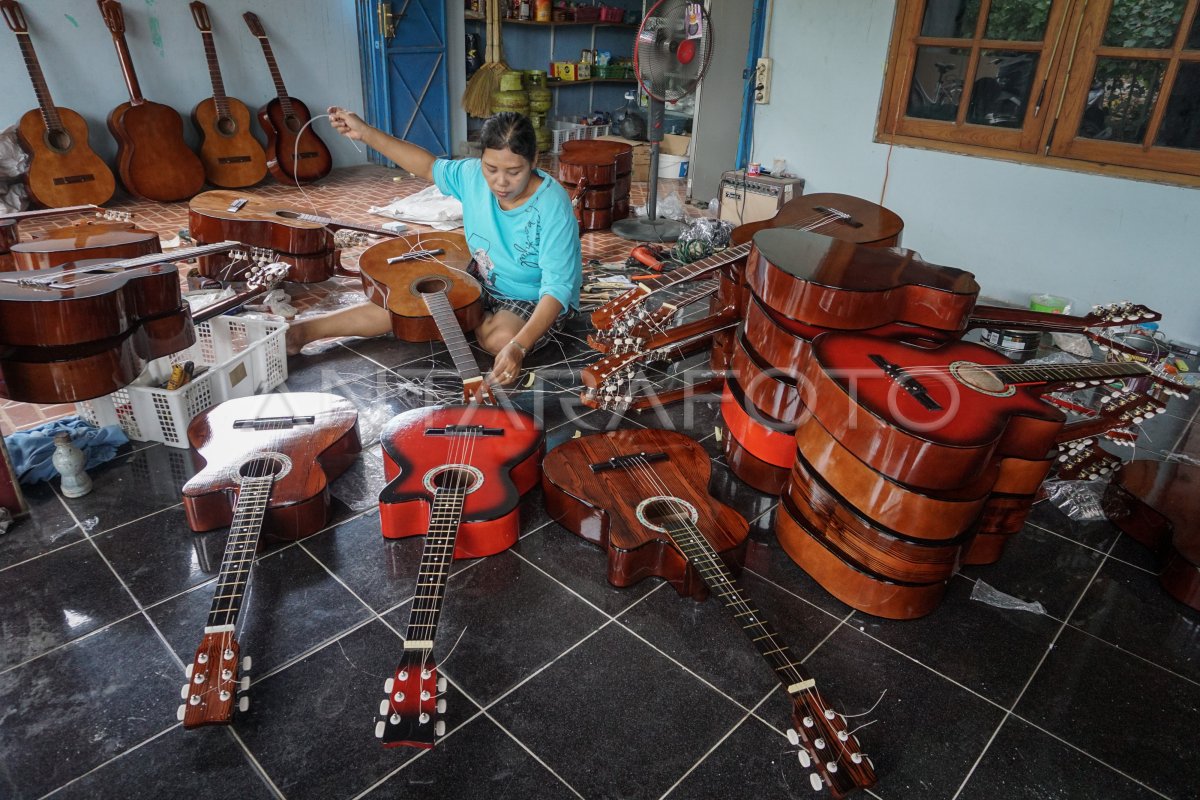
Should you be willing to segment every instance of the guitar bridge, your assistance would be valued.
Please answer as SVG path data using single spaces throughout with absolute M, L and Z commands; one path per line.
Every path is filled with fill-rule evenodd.
M 848 213 L 833 209 L 819 206 L 815 206 L 813 210 L 835 217 L 835 221 L 854 228 L 861 228 L 864 224 L 851 217 Z
M 449 425 L 442 428 L 430 428 L 425 430 L 425 436 L 502 436 L 505 431 L 501 428 L 490 428 L 479 425 Z
M 927 409 L 933 411 L 942 410 L 941 406 L 929 395 L 927 390 L 921 382 L 909 375 L 899 366 L 888 361 L 878 354 L 869 354 L 869 359 L 874 363 L 890 378 L 916 399 L 919 403 Z
M 233 429 L 275 430 L 291 428 L 300 425 L 310 425 L 315 423 L 315 416 L 268 417 L 236 420 L 233 424 Z
M 589 466 L 593 473 L 598 473 L 609 470 L 628 469 L 644 463 L 654 462 L 667 460 L 668 456 L 665 452 L 647 453 L 639 453 L 613 457 L 603 462 L 594 463 Z

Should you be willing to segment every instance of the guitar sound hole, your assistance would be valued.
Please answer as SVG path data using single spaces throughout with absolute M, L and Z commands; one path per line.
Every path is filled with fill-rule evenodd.
M 267 454 L 250 459 L 239 466 L 238 473 L 242 478 L 253 478 L 264 477 L 268 475 L 279 477 L 287 468 L 288 464 L 282 457 L 271 454 Z
M 222 117 L 217 120 L 215 127 L 217 132 L 225 136 L 231 136 L 236 133 L 238 129 L 236 123 L 232 118 L 226 117 Z
M 287 116 L 285 119 L 285 123 L 288 129 L 294 134 L 298 134 L 303 126 L 301 122 L 294 116 Z
M 447 489 L 472 489 L 477 479 L 474 473 L 462 468 L 450 467 L 433 476 L 431 481 L 436 488 Z
M 654 530 L 661 531 L 678 530 L 682 524 L 690 522 L 694 524 L 698 518 L 697 510 L 690 504 L 678 498 L 667 496 L 650 497 L 638 505 L 636 513 L 642 523 Z
M 72 145 L 72 140 L 69 134 L 64 130 L 47 131 L 45 138 L 46 145 L 51 149 L 57 152 L 64 152 L 70 149 Z
M 418 295 L 435 294 L 439 294 L 447 291 L 450 287 L 448 281 L 443 278 L 435 276 L 431 276 L 420 279 L 412 284 L 412 288 Z

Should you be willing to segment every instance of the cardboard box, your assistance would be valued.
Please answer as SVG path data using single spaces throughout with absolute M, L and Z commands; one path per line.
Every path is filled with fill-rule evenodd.
M 663 140 L 660 145 L 660 154 L 679 156 L 684 156 L 688 155 L 691 142 L 691 135 L 664 134 Z
M 614 135 L 606 135 L 597 138 L 601 139 L 620 142 L 633 146 L 633 151 L 631 180 L 638 182 L 647 182 L 649 175 L 649 142 L 632 140 Z

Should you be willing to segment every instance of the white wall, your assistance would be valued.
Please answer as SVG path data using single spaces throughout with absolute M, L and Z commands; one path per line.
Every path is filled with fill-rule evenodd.
M 902 244 L 920 252 L 927 261 L 974 271 L 985 295 L 1025 304 L 1030 293 L 1046 292 L 1071 297 L 1080 306 L 1123 300 L 1141 302 L 1163 313 L 1162 329 L 1172 338 L 1200 344 L 1200 278 L 1196 275 L 1200 217 L 1200 190 L 902 147 L 892 149 L 886 192 L 880 201 L 890 148 L 872 141 L 895 8 L 891 0 L 777 0 L 768 45 L 776 79 L 771 104 L 757 107 L 753 160 L 769 165 L 776 158 L 787 158 L 789 169 L 806 178 L 806 192 L 842 192 L 885 204 L 905 220 Z
M 257 12 L 266 30 L 289 94 L 304 101 L 315 116 L 334 104 L 361 110 L 363 102 L 354 0 L 207 0 L 226 92 L 246 103 L 253 113 L 276 94 L 259 42 L 251 35 L 240 15 L 246 10 Z M 74 109 L 88 121 L 93 149 L 112 163 L 117 149 L 105 125 L 109 111 L 129 99 L 112 40 L 94 0 L 27 0 L 21 4 L 29 25 L 32 39 L 55 104 Z M 185 135 L 193 146 L 198 142 L 188 116 L 197 102 L 212 95 L 201 35 L 195 25 L 186 0 L 124 0 L 126 37 L 144 97 L 174 107 L 184 117 Z M 7 127 L 38 104 L 13 33 L 0 25 L 0 127 Z M 336 166 L 363 163 L 367 160 L 343 137 L 336 135 L 323 119 L 313 124 L 334 155 Z M 155 41 L 152 24 L 157 26 L 161 41 Z M 256 136 L 266 141 L 256 124 Z

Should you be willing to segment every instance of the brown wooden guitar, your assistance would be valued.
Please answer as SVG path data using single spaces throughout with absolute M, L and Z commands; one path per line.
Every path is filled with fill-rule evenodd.
M 259 109 L 258 119 L 267 136 L 267 168 L 278 182 L 291 185 L 318 180 L 326 176 L 332 168 L 332 155 L 310 125 L 305 127 L 312 119 L 309 109 L 302 101 L 288 94 L 264 29 L 257 15 L 246 11 L 243 16 L 251 33 L 259 40 L 273 80 L 277 96 Z
M 55 106 L 30 38 L 30 33 L 23 13 L 16 0 L 0 0 L 0 11 L 9 27 L 15 33 L 38 100 L 39 107 L 24 114 L 17 123 L 17 135 L 22 146 L 30 156 L 29 170 L 23 178 L 33 202 L 52 208 L 85 204 L 103 204 L 111 198 L 115 190 L 115 178 L 107 165 L 90 147 L 88 126 L 79 114 L 68 108 Z
M 98 210 L 95 204 L 84 204 L 75 206 L 19 212 L 0 217 L 0 272 L 16 270 L 16 266 L 11 254 L 11 248 L 19 242 L 20 238 L 19 228 L 21 220 Z
M 670 582 L 682 596 L 703 600 L 711 592 L 719 597 L 762 655 L 793 702 L 793 723 L 787 734 L 794 745 L 803 745 L 801 763 L 813 769 L 809 779 L 814 790 L 826 787 L 838 798 L 876 783 L 871 761 L 860 752 L 858 740 L 847 729 L 845 718 L 830 709 L 817 690 L 816 683 L 747 595 L 727 561 L 740 569 L 748 530 L 747 521 L 732 508 L 715 500 L 708 492 L 711 462 L 701 445 L 683 434 L 664 430 L 643 429 L 611 431 L 568 440 L 548 453 L 543 466 L 543 486 L 549 515 L 569 530 L 607 551 L 609 583 L 622 588 L 654 575 Z
M 158 233 L 142 229 L 132 222 L 129 214 L 118 212 L 104 212 L 92 220 L 85 220 L 50 230 L 11 247 L 16 270 L 37 270 L 50 268 L 73 262 L 96 259 L 119 260 L 162 252 Z
M 263 179 L 267 172 L 266 154 L 252 132 L 250 111 L 241 101 L 226 94 L 218 61 L 207 6 L 199 0 L 188 4 L 196 25 L 201 32 L 214 96 L 199 102 L 192 111 L 191 118 L 201 137 L 200 157 L 208 184 L 227 188 L 239 188 L 254 185 Z
M 357 412 L 349 401 L 336 395 L 320 393 L 289 393 L 252 396 L 230 400 L 201 412 L 188 426 L 188 440 L 203 468 L 183 486 L 183 505 L 192 530 L 202 531 L 229 525 L 230 529 L 203 637 L 186 674 L 178 716 L 185 728 L 231 723 L 235 707 L 245 712 L 249 698 L 236 696 L 249 687 L 249 678 L 238 675 L 250 668 L 250 658 L 242 659 L 235 631 L 250 582 L 255 555 L 263 532 L 280 539 L 295 540 L 319 531 L 328 521 L 331 502 L 328 485 L 355 461 L 361 448 L 357 428 Z
M 108 115 L 108 126 L 118 143 L 117 163 L 122 183 L 130 193 L 145 199 L 167 202 L 189 198 L 202 189 L 205 177 L 203 164 L 185 142 L 181 117 L 174 108 L 144 99 L 142 95 L 125 37 L 125 25 L 122 6 L 117 0 L 97 0 L 106 25 L 110 30 L 130 97 L 129 101 L 119 105 Z

